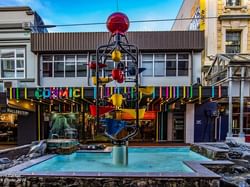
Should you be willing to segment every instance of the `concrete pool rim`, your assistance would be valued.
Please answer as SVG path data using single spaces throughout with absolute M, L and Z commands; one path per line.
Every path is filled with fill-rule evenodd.
M 35 177 L 77 177 L 100 178 L 128 178 L 126 177 L 135 178 L 195 178 L 218 179 L 222 177 L 213 172 L 205 167 L 204 165 L 232 165 L 232 162 L 224 160 L 210 161 L 182 161 L 195 172 L 26 172 L 21 170 L 23 170 L 57 156 L 57 154 L 50 154 L 34 159 L 30 160 L 3 171 L 0 172 L 0 176 L 12 176 Z M 103 150 L 82 150 L 76 152 L 104 153 L 109 153 L 113 150 L 108 147 L 107 149 Z M 175 148 L 177 147 L 161 146 L 150 146 L 150 148 Z M 189 148 L 189 146 L 180 146 L 185 148 Z M 146 148 L 143 146 L 135 146 L 137 147 Z M 135 147 L 134 145 L 130 147 Z M 179 146 L 176 148 L 180 148 Z

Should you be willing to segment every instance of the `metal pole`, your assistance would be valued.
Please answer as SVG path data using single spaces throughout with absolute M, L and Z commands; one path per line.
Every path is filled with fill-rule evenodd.
M 99 129 L 99 120 L 100 122 L 99 115 L 99 47 L 98 50 L 96 52 L 96 121 L 97 133 Z
M 245 135 L 243 131 L 244 117 L 244 85 L 245 71 L 245 67 L 241 67 L 241 81 L 240 88 L 241 86 L 240 91 L 240 130 L 239 137 L 245 137 Z
M 139 126 L 139 70 L 138 55 L 138 50 L 136 47 L 136 125 L 138 129 Z
M 221 138 L 221 116 L 220 114 L 219 121 L 219 137 L 218 139 L 220 142 Z
M 190 81 L 192 86 L 194 84 L 193 79 L 194 81 L 194 75 L 193 62 L 193 57 L 194 53 L 192 49 L 191 56 L 191 69 L 190 76 L 191 74 L 190 78 L 191 80 Z
M 214 134 L 213 141 L 219 140 L 217 139 L 218 129 L 218 117 L 215 117 L 214 120 Z
M 233 106 L 232 101 L 232 67 L 229 67 L 229 74 L 228 81 L 229 79 L 228 92 L 229 101 L 228 116 L 228 130 L 227 137 L 232 137 L 232 110 Z
M 40 104 L 37 105 L 37 109 L 38 113 L 37 111 L 38 115 L 38 141 L 42 140 L 41 139 L 41 108 Z

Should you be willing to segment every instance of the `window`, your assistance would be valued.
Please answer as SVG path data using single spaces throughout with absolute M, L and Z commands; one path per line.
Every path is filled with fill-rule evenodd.
M 168 54 L 162 53 L 158 53 L 153 54 L 142 54 L 142 66 L 143 68 L 147 68 L 144 72 L 143 70 L 142 76 L 160 77 L 169 76 L 188 76 L 189 70 L 189 54 L 187 53 L 178 53 L 180 54 L 172 53 L 166 53 Z
M 64 55 L 55 55 L 54 58 L 54 77 L 64 77 Z
M 154 62 L 154 76 L 165 76 L 165 54 L 158 54 L 153 57 L 155 57 Z
M 86 77 L 87 75 L 87 55 L 42 55 L 42 63 L 43 77 Z
M 178 76 L 188 76 L 188 68 L 189 62 L 188 64 L 189 60 L 189 55 L 187 54 L 178 54 Z
M 103 76 L 107 77 L 111 76 L 113 68 L 127 68 L 128 70 L 132 70 L 130 69 L 134 68 L 134 64 L 132 63 L 132 59 L 128 55 L 124 54 L 126 55 L 122 55 L 122 58 L 120 62 L 119 63 L 115 62 L 110 58 L 107 58 L 105 62 L 106 66 L 105 68 L 99 68 L 99 77 L 103 77 Z M 90 57 L 90 62 L 96 62 L 96 56 L 95 54 L 91 54 Z M 92 69 L 91 72 L 91 76 L 95 76 L 95 69 Z M 126 71 L 126 76 L 131 76 L 129 72 L 131 71 L 127 72 Z M 103 59 L 104 61 L 104 58 Z
M 136 72 L 135 70 L 136 68 L 135 62 L 134 64 L 132 57 L 128 55 L 126 55 L 125 61 L 127 62 L 125 62 L 128 72 L 127 70 L 127 74 L 128 78 L 130 76 L 135 76 Z
M 241 6 L 241 0 L 226 0 L 226 6 Z
M 240 53 L 241 43 L 241 32 L 239 31 L 227 31 L 226 34 L 226 53 Z
M 75 65 L 76 67 L 75 59 L 75 55 L 66 55 L 65 68 L 65 77 L 75 77 L 75 72 L 76 68 Z
M 176 54 L 167 54 L 166 67 L 166 76 L 176 76 Z
M 106 60 L 106 65 L 108 66 L 104 68 L 105 74 L 106 77 L 111 76 L 112 71 L 115 67 L 115 63 L 114 65 L 115 62 L 111 60 Z
M 142 75 L 146 77 L 147 76 L 153 76 L 153 55 L 151 54 L 146 54 L 142 55 L 142 68 L 146 68 L 146 70 L 142 72 Z
M 10 48 L 8 49 L 0 49 L 0 57 L 1 67 L 0 65 L 1 73 L 1 78 L 24 78 L 25 76 L 25 49 L 21 48 L 15 49 Z
M 90 62 L 92 63 L 96 63 L 96 54 L 91 54 L 90 57 Z M 91 69 L 91 76 L 96 76 L 96 69 Z M 104 76 L 102 74 L 102 70 L 103 69 L 99 68 L 99 77 L 100 77 Z
M 87 55 L 77 55 L 77 77 L 86 77 L 87 75 Z
M 45 55 L 43 57 L 42 55 L 43 67 L 43 77 L 51 77 L 53 76 L 52 72 L 53 72 L 52 66 L 53 68 L 53 56 Z

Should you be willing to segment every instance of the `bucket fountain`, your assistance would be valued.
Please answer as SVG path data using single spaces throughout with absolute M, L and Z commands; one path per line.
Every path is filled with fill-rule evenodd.
M 138 81 L 139 75 L 142 71 L 139 71 L 138 64 L 138 48 L 134 45 L 130 44 L 126 36 L 126 33 L 129 27 L 129 20 L 127 16 L 120 12 L 115 12 L 108 17 L 106 24 L 107 28 L 111 34 L 110 38 L 107 44 L 98 46 L 96 52 L 96 63 L 95 67 L 96 77 L 93 78 L 94 82 L 93 83 L 96 87 L 96 93 L 95 104 L 96 110 L 92 113 L 95 113 L 97 129 L 100 129 L 100 124 L 106 128 L 104 134 L 113 142 L 113 149 L 112 153 L 113 157 L 113 164 L 125 166 L 128 165 L 128 141 L 136 135 L 138 131 L 139 125 L 139 85 Z M 127 111 L 133 110 L 134 116 L 133 115 L 134 123 L 130 124 L 118 117 L 117 113 L 125 112 L 123 101 L 128 99 L 126 93 L 115 93 L 106 101 L 113 105 L 111 110 L 105 110 L 109 112 L 112 111 L 115 115 L 111 118 L 104 117 L 106 112 L 103 112 L 103 108 L 111 106 L 103 106 L 103 104 L 100 92 L 101 87 L 105 87 L 110 81 L 115 81 L 115 85 L 122 84 L 125 82 L 133 82 L 135 90 L 132 91 L 136 94 L 133 97 L 134 105 L 132 109 L 128 107 Z M 105 68 L 109 62 L 115 63 L 115 67 L 112 71 L 111 75 L 100 76 L 100 69 Z M 132 60 L 132 67 L 130 67 L 121 60 L 124 55 L 125 55 Z M 131 69 L 134 71 L 133 78 L 128 79 L 126 76 Z M 127 130 L 127 134 L 123 136 L 121 132 L 125 130 Z M 102 80 L 111 80 L 107 82 L 103 82 Z M 92 112 L 93 110 L 93 104 L 92 106 Z

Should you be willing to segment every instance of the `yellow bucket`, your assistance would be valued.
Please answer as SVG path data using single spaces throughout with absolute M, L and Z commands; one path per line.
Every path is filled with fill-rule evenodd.
M 100 84 L 106 84 L 112 81 L 114 79 L 107 77 L 101 77 L 99 78 Z M 92 76 L 92 81 L 93 85 L 96 85 L 96 81 L 97 83 L 96 79 L 97 80 L 95 76 L 93 78 Z
M 121 111 L 127 113 L 134 119 L 136 119 L 136 109 L 121 109 Z M 143 119 L 144 118 L 145 110 L 147 109 L 139 109 L 139 119 Z
M 141 88 L 139 88 L 139 92 L 143 93 L 145 95 L 151 95 L 153 93 L 154 89 L 154 87 L 150 86 L 149 87 Z
M 113 105 L 117 107 L 121 107 L 123 99 L 123 96 L 120 94 L 113 94 L 110 99 L 111 100 Z
M 120 62 L 122 57 L 122 55 L 120 51 L 116 49 L 116 50 L 113 51 L 111 55 L 112 56 L 112 60 L 115 62 Z

